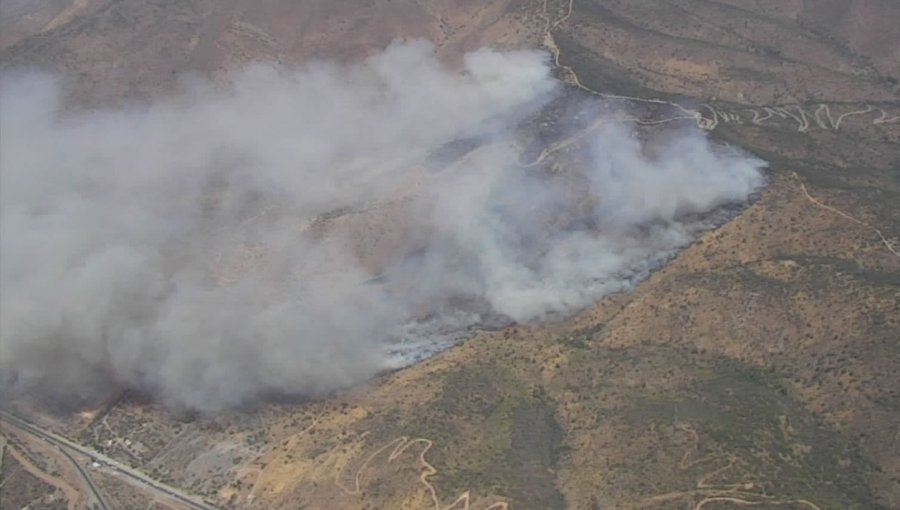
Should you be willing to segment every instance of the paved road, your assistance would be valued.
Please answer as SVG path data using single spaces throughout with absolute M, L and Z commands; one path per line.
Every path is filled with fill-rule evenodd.
M 90 475 L 85 470 L 81 464 L 68 452 L 62 447 L 55 445 L 58 451 L 68 459 L 75 467 L 79 474 L 86 483 L 93 496 L 95 501 L 101 510 L 112 510 L 105 498 L 94 483 Z
M 221 510 L 216 507 L 178 489 L 153 479 L 142 473 L 120 462 L 90 448 L 73 442 L 5 411 L 0 411 L 0 420 L 14 427 L 38 437 L 56 447 L 75 464 L 79 471 L 85 478 L 104 510 L 109 508 L 98 492 L 90 477 L 84 470 L 80 463 L 70 455 L 70 451 L 86 456 L 103 465 L 108 469 L 126 477 L 147 489 L 164 495 L 196 510 Z

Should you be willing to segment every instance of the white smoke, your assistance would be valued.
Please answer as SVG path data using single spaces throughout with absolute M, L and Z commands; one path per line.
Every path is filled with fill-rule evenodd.
M 176 97 L 119 110 L 64 113 L 58 85 L 48 76 L 21 75 L 4 79 L 0 95 L 0 390 L 9 395 L 24 391 L 69 398 L 86 397 L 113 383 L 152 391 L 171 405 L 207 410 L 240 404 L 267 394 L 317 395 L 361 381 L 404 360 L 459 339 L 460 332 L 494 315 L 524 322 L 575 311 L 610 292 L 627 288 L 705 226 L 696 215 L 744 200 L 762 184 L 761 161 L 714 149 L 699 131 L 686 131 L 658 148 L 651 159 L 625 125 L 610 124 L 582 138 L 583 165 L 565 172 L 578 182 L 519 165 L 514 133 L 522 121 L 559 97 L 560 88 L 541 52 L 480 50 L 465 56 L 463 73 L 439 65 L 428 42 L 397 43 L 359 65 L 341 66 L 320 62 L 290 73 L 259 65 L 247 70 L 228 88 L 195 82 Z M 458 159 L 435 163 L 429 156 L 461 140 L 476 140 L 479 147 Z

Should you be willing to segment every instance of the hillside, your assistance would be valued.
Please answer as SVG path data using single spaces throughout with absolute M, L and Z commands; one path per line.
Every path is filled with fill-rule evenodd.
M 486 331 L 428 360 L 321 400 L 266 403 L 254 409 L 210 416 L 182 416 L 133 391 L 91 413 L 55 416 L 19 403 L 33 421 L 223 508 L 668 509 L 862 510 L 900 508 L 900 207 L 900 27 L 900 4 L 887 0 L 768 1 L 698 0 L 389 1 L 101 0 L 41 3 L 21 1 L 3 7 L 0 59 L 3 67 L 40 66 L 66 73 L 73 109 L 168 94 L 184 73 L 196 72 L 224 81 L 245 63 L 266 58 L 293 67 L 317 58 L 355 60 L 399 37 L 432 39 L 442 60 L 453 63 L 464 51 L 480 47 L 545 47 L 554 56 L 557 76 L 576 94 L 605 97 L 638 113 L 628 120 L 645 137 L 663 136 L 670 125 L 699 126 L 718 142 L 734 144 L 770 162 L 768 184 L 752 204 L 681 252 L 631 291 L 612 295 L 567 320 Z M 78 509 L 79 476 L 55 454 L 10 428 L 2 460 L 0 508 L 18 508 L 53 492 Z M 114 508 L 129 508 L 153 497 L 113 475 L 101 474 L 96 482 Z M 578 161 L 536 137 L 545 165 L 555 171 Z M 363 214 L 338 226 L 366 231 L 385 219 Z M 31 508 L 63 508 L 61 500 L 46 500 Z M 157 498 L 156 506 L 183 507 Z

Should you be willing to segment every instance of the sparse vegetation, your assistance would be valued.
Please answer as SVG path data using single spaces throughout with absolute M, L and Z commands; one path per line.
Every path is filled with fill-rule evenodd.
M 798 183 L 832 207 L 877 228 L 897 247 L 900 234 L 899 122 L 876 122 L 899 114 L 896 62 L 880 50 L 897 46 L 896 36 L 878 27 L 897 18 L 897 6 L 844 0 L 809 1 L 795 12 L 778 0 L 750 3 L 691 0 L 664 3 L 600 0 L 488 3 L 459 7 L 378 2 L 357 17 L 355 3 L 309 3 L 310 17 L 274 2 L 259 20 L 239 9 L 214 19 L 192 2 L 109 2 L 51 31 L 22 39 L 1 50 L 2 66 L 30 63 L 74 69 L 78 101 L 92 92 L 107 102 L 171 90 L 179 70 L 205 66 L 221 79 L 243 62 L 263 58 L 302 63 L 313 49 L 353 58 L 409 29 L 438 38 L 438 51 L 448 56 L 475 41 L 538 45 L 550 26 L 561 66 L 556 74 L 591 90 L 660 101 L 637 106 L 624 99 L 609 99 L 611 107 L 632 106 L 647 120 L 668 118 L 676 103 L 718 121 L 710 135 L 769 161 L 769 187 L 732 221 L 702 237 L 630 293 L 612 296 L 564 324 L 505 329 L 482 335 L 428 361 L 347 392 L 311 402 L 265 404 L 252 413 L 216 416 L 174 415 L 142 398 L 129 397 L 93 421 L 55 421 L 68 435 L 155 478 L 200 493 L 226 508 L 429 508 L 428 481 L 445 506 L 470 490 L 472 510 L 504 502 L 513 510 L 533 508 L 746 508 L 745 503 L 723 501 L 699 507 L 700 498 L 718 491 L 765 510 L 808 509 L 831 510 L 898 508 L 896 424 L 900 418 L 897 292 L 900 285 L 900 264 L 871 230 L 808 201 Z M 20 468 L 7 447 L 2 459 L 0 508 L 19 508 L 44 496 L 47 508 L 66 508 L 64 493 Z M 115 508 L 148 508 L 142 494 L 108 476 L 97 476 Z M 541 117 L 522 141 L 522 163 L 538 159 L 555 134 Z M 457 139 L 430 156 L 434 165 L 465 156 L 474 142 Z M 538 168 L 563 180 L 576 159 L 557 153 Z M 34 454 L 34 465 L 54 477 L 68 474 L 48 459 Z M 640 137 L 665 136 L 667 125 L 637 129 Z M 299 19 L 321 19 L 322 27 L 295 29 Z M 343 209 L 322 216 L 322 221 L 367 211 Z

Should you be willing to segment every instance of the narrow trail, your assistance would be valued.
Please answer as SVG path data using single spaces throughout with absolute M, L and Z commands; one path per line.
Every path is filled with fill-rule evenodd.
M 567 14 L 556 20 L 551 20 L 547 11 L 547 0 L 543 0 L 543 5 L 541 15 L 545 22 L 543 41 L 544 46 L 548 48 L 553 56 L 555 67 L 565 71 L 565 81 L 592 94 L 600 94 L 582 84 L 577 75 L 571 67 L 560 63 L 560 50 L 554 39 L 553 30 L 570 17 L 573 9 L 574 0 L 569 0 Z
M 340 480 L 340 471 L 335 480 L 336 485 L 345 493 L 349 495 L 359 495 L 361 491 L 362 472 L 380 455 L 390 450 L 386 462 L 388 464 L 392 463 L 410 447 L 417 444 L 423 445 L 418 456 L 419 463 L 424 468 L 418 479 L 428 495 L 435 510 L 470 510 L 470 491 L 465 491 L 447 506 L 442 505 L 436 489 L 428 479 L 438 473 L 437 469 L 426 460 L 426 454 L 433 447 L 433 442 L 426 438 L 410 438 L 406 436 L 401 436 L 380 447 L 370 454 L 356 470 L 353 479 L 353 488 L 348 488 Z M 495 502 L 483 510 L 509 510 L 509 505 L 505 502 Z
M 722 496 L 714 496 L 705 498 L 698 503 L 693 508 L 693 510 L 700 510 L 709 503 L 720 501 L 725 501 L 741 505 L 751 506 L 763 504 L 772 505 L 796 505 L 798 504 L 806 506 L 814 510 L 822 510 L 818 506 L 804 499 L 785 501 L 749 501 L 734 497 Z
M 248 500 L 255 500 L 259 492 L 262 488 L 263 475 L 269 465 L 261 467 L 255 467 L 241 470 L 241 478 L 253 474 L 257 475 L 247 494 Z M 323 411 L 316 414 L 313 418 L 310 424 L 303 429 L 290 435 L 280 440 L 291 444 L 299 438 L 307 434 L 316 427 L 321 419 L 326 413 Z M 262 455 L 256 457 L 259 459 Z
M 766 505 L 770 506 L 802 505 L 812 510 L 822 510 L 816 504 L 804 499 L 778 499 L 764 494 L 753 492 L 755 485 L 751 482 L 720 484 L 710 484 L 709 480 L 734 467 L 741 460 L 735 456 L 713 454 L 693 460 L 688 460 L 699 452 L 700 437 L 693 425 L 678 422 L 674 428 L 691 436 L 692 442 L 683 455 L 679 464 L 679 469 L 686 470 L 699 465 L 717 460 L 727 460 L 727 464 L 702 475 L 698 478 L 693 489 L 666 493 L 645 498 L 637 503 L 636 508 L 644 508 L 680 500 L 691 499 L 688 508 L 695 510 L 702 510 L 706 505 L 717 502 L 727 502 L 747 506 Z
M 900 258 L 900 253 L 893 247 L 891 243 L 884 235 L 881 230 L 846 213 L 840 210 L 828 205 L 812 196 L 800 177 L 796 172 L 792 172 L 798 183 L 803 193 L 808 200 L 817 206 L 827 210 L 864 227 L 875 232 L 886 249 L 894 255 Z

